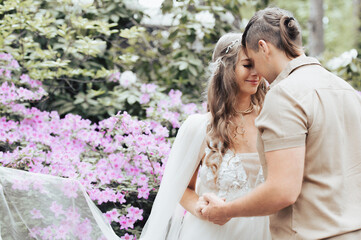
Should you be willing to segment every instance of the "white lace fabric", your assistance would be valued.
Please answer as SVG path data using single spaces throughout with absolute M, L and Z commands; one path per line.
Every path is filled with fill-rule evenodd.
M 215 177 L 212 169 L 203 164 L 202 165 L 199 170 L 199 180 L 197 186 L 197 190 L 199 195 L 209 192 L 213 192 L 218 196 L 222 198 L 226 198 L 226 201 L 230 201 L 242 196 L 247 193 L 260 183 L 264 181 L 263 172 L 259 160 L 258 153 L 234 153 L 229 149 L 225 154 L 219 167 L 217 180 L 215 182 Z M 207 156 L 211 151 L 207 146 L 205 150 Z

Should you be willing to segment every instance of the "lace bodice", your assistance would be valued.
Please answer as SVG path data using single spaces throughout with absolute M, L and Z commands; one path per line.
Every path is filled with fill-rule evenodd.
M 257 153 L 240 153 L 234 154 L 230 149 L 224 155 L 218 171 L 218 177 L 215 183 L 215 177 L 211 169 L 204 164 L 200 167 L 199 174 L 199 179 L 197 182 L 197 191 L 199 195 L 209 192 L 212 192 L 222 198 L 226 198 L 226 201 L 231 201 L 245 194 L 255 187 L 255 186 L 264 181 L 263 174 L 258 155 Z M 206 147 L 206 155 L 210 154 L 210 149 Z

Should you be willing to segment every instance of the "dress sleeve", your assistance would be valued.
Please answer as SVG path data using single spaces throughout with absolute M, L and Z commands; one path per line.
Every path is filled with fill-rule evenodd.
M 267 93 L 263 108 L 260 114 L 256 120 L 256 126 L 259 130 L 264 146 L 264 150 L 265 152 L 290 148 L 297 147 L 305 145 L 306 135 L 308 131 L 307 126 L 307 117 L 304 106 L 302 105 L 301 101 L 295 98 L 285 89 L 280 86 L 276 86 Z
M 143 229 L 140 240 L 156 240 L 173 239 L 169 234 L 173 236 L 179 231 L 182 217 L 183 217 L 179 202 L 183 195 L 199 163 L 198 157 L 204 139 L 206 135 L 207 115 L 196 114 L 188 117 L 179 130 L 171 150 L 158 193 L 153 204 L 152 210 L 147 222 Z

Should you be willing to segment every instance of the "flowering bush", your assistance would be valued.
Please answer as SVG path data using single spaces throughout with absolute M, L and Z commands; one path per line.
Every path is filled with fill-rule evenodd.
M 356 49 L 352 49 L 352 50 L 345 52 L 339 56 L 331 59 L 331 60 L 326 63 L 326 67 L 327 67 L 336 74 L 347 81 L 355 87 L 356 89 L 361 90 L 361 78 L 360 80 L 361 74 L 360 75 L 361 69 L 361 57 L 358 53 Z
M 179 127 L 181 114 L 168 110 L 173 107 L 183 108 L 188 114 L 196 111 L 196 105 L 183 105 L 180 98 L 182 94 L 178 91 L 171 91 L 167 98 L 164 98 L 162 104 L 155 106 L 154 99 L 156 94 L 154 90 L 157 86 L 149 84 L 141 84 L 141 90 L 143 94 L 148 94 L 149 98 L 142 97 L 138 100 L 149 107 L 148 114 L 159 121 L 150 120 L 144 121 L 135 119 L 125 112 L 117 114 L 96 124 L 77 115 L 68 114 L 62 119 L 56 111 L 46 112 L 30 106 L 30 102 L 39 100 L 47 94 L 41 86 L 41 82 L 32 79 L 28 76 L 21 73 L 19 64 L 9 54 L 0 54 L 0 84 L 0 108 L 3 114 L 0 120 L 0 161 L 3 166 L 35 172 L 76 179 L 85 187 L 90 197 L 98 205 L 112 225 L 115 231 L 125 239 L 130 239 L 139 234 L 142 225 L 139 221 L 145 219 L 149 213 L 151 203 L 147 199 L 154 196 L 161 179 L 163 171 L 170 149 L 169 130 L 158 122 L 169 121 L 175 129 Z M 161 116 L 160 109 L 170 114 Z M 74 194 L 69 188 L 68 195 Z M 157 106 L 158 110 L 154 111 Z
M 115 113 L 119 108 L 127 110 L 130 114 L 139 116 L 140 118 L 149 119 L 158 122 L 169 129 L 171 138 L 175 136 L 176 130 L 180 127 L 180 123 L 185 120 L 188 115 L 201 112 L 205 112 L 206 104 L 200 105 L 193 103 L 184 103 L 182 99 L 182 92 L 178 90 L 170 90 L 168 94 L 164 93 L 165 89 L 153 83 L 142 83 L 138 78 L 136 74 L 130 71 L 126 71 L 122 73 L 116 72 L 109 76 L 109 81 L 120 83 L 113 90 L 103 96 L 100 96 L 97 100 L 100 104 L 104 106 L 110 114 Z

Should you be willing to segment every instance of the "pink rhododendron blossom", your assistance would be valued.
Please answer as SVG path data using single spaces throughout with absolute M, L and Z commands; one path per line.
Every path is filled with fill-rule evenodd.
M 30 188 L 30 182 L 25 179 L 15 179 L 12 186 L 12 189 L 17 190 L 29 190 Z
M 120 72 L 114 72 L 116 73 L 112 73 L 109 77 L 109 81 L 112 82 L 118 82 L 120 78 L 120 74 L 121 76 Z
M 174 90 L 172 89 L 169 93 L 169 98 L 170 96 L 172 106 L 180 105 L 182 102 L 181 98 L 182 94 L 182 92 L 178 90 Z
M 120 215 L 119 214 L 117 209 L 113 209 L 109 211 L 108 211 L 104 214 L 108 220 L 110 224 L 113 221 L 117 221 Z
M 39 227 L 34 227 L 30 229 L 29 232 L 29 236 L 36 239 L 41 232 L 41 228 Z
M 0 53 L 0 59 L 8 61 L 11 61 L 13 58 L 11 54 L 4 53 Z
M 128 208 L 127 211 L 128 212 L 127 217 L 130 218 L 137 220 L 143 220 L 143 215 L 142 217 L 143 211 L 143 210 L 132 206 Z
M 129 235 L 127 232 L 125 235 L 121 237 L 121 240 L 133 240 L 136 238 L 132 235 Z
M 77 195 L 78 187 L 78 183 L 74 181 L 68 181 L 62 188 L 63 193 L 69 198 L 77 198 L 78 194 Z
M 15 68 L 16 69 L 20 67 L 19 63 L 17 63 L 19 62 L 14 59 L 12 59 L 9 64 L 8 67 Z
M 33 219 L 40 219 L 45 217 L 41 214 L 40 210 L 38 210 L 34 208 L 34 209 L 31 210 L 30 213 L 31 214 Z
M 138 196 L 136 197 L 141 198 L 148 199 L 149 194 L 150 190 L 150 189 L 146 187 L 148 186 L 143 186 L 142 188 L 138 188 Z
M 79 223 L 80 219 L 80 215 L 77 210 L 78 209 L 74 208 L 70 207 L 69 209 L 65 211 L 66 221 L 67 223 L 71 225 L 75 225 Z
M 184 105 L 183 106 L 183 111 L 187 114 L 189 115 L 194 114 L 197 112 L 198 108 L 196 104 L 192 103 Z
M 91 231 L 92 233 L 92 228 L 90 220 L 86 218 L 85 220 L 76 226 L 76 230 L 74 232 L 77 237 L 81 240 L 86 240 L 91 239 L 90 237 Z
M 141 104 L 145 104 L 149 102 L 150 100 L 150 95 L 147 93 L 145 93 L 141 95 L 139 102 Z
M 140 89 L 142 93 L 148 93 L 150 94 L 155 92 L 158 87 L 156 84 L 150 83 L 152 84 L 143 84 L 141 85 L 141 89 Z
M 48 226 L 48 227 L 42 230 L 41 233 L 42 239 L 52 239 L 54 236 L 54 232 L 52 227 L 50 226 Z
M 64 214 L 63 206 L 59 204 L 56 203 L 58 202 L 53 201 L 51 205 L 50 209 L 55 215 L 57 217 L 60 215 Z

